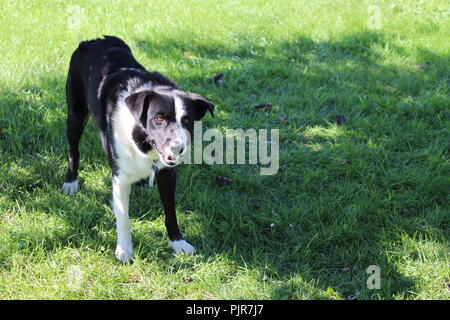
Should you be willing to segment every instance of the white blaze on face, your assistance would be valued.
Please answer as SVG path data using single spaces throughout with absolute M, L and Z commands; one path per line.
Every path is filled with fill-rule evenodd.
M 184 104 L 181 98 L 180 98 L 176 96 L 174 97 L 175 109 L 175 116 L 177 125 L 177 129 L 175 130 L 174 135 L 172 138 L 172 146 L 176 147 L 180 147 L 181 146 L 183 150 L 186 150 L 187 138 L 186 131 L 183 127 L 181 122 L 183 117 L 187 114 Z
M 174 96 L 175 110 L 176 122 L 181 125 L 181 122 L 182 118 L 186 113 L 185 107 L 183 102 L 182 99 L 177 96 Z

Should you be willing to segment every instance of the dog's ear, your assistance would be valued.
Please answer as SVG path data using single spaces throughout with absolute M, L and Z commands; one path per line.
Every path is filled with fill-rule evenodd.
M 202 96 L 198 94 L 189 94 L 194 111 L 194 118 L 195 120 L 199 120 L 203 118 L 207 110 L 208 111 L 209 111 L 213 118 L 214 116 L 214 104 L 207 99 Z
M 129 96 L 124 100 L 126 104 L 137 121 L 141 123 L 145 129 L 147 122 L 147 117 L 148 109 L 150 101 L 154 94 L 153 90 L 144 90 L 146 91 L 141 91 L 133 94 Z

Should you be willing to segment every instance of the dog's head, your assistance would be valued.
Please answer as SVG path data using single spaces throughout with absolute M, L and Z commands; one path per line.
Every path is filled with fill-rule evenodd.
M 134 93 L 125 99 L 126 104 L 136 120 L 136 125 L 132 133 L 133 139 L 137 145 L 143 152 L 147 152 L 152 148 L 157 152 L 162 163 L 170 167 L 179 164 L 181 157 L 184 153 L 189 142 L 193 137 L 193 132 L 194 122 L 202 119 L 208 110 L 213 117 L 214 106 L 210 101 L 198 94 L 190 94 L 174 88 L 162 86 L 158 86 L 151 89 Z M 187 134 L 190 134 L 190 140 Z

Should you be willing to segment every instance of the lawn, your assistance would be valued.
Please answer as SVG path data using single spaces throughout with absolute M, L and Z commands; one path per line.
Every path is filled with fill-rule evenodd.
M 450 196 L 449 142 L 450 138 L 449 50 L 450 6 L 447 1 L 363 1 L 359 0 L 337 1 L 193 1 L 98 1 L 2 0 L 0 6 L 0 299 L 430 299 L 450 299 Z M 149 70 L 157 70 L 175 80 L 182 89 L 206 96 L 216 104 L 215 118 L 205 117 L 202 127 L 219 129 L 280 129 L 280 170 L 276 175 L 262 176 L 256 165 L 185 165 L 179 168 L 177 211 L 182 231 L 198 251 L 194 256 L 175 255 L 168 245 L 162 208 L 156 189 L 132 188 L 130 208 L 135 249 L 134 262 L 125 265 L 115 259 L 115 221 L 111 209 L 110 170 L 96 130 L 91 120 L 81 142 L 80 192 L 72 198 L 60 192 L 66 168 L 67 145 L 65 135 L 66 108 L 64 84 L 70 56 L 80 41 L 105 35 L 118 35 L 130 45 L 136 58 Z M 369 289 L 367 267 L 377 265 L 381 273 L 381 289 Z M 217 184 L 216 176 L 224 176 L 234 183 L 227 185 Z M 223 86 L 218 86 L 209 79 L 223 73 Z M 271 110 L 257 110 L 254 106 L 271 103 Z

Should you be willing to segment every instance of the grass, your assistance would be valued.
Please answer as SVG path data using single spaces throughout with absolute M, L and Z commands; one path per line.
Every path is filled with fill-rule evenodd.
M 174 1 L 169 5 L 162 1 L 8 1 L 0 1 L 0 241 L 0 299 L 345 299 L 351 295 L 364 299 L 450 299 L 449 221 L 449 137 L 450 120 L 448 31 L 450 7 L 443 1 L 303 1 Z M 138 60 L 150 70 L 158 70 L 175 80 L 183 89 L 205 95 L 216 103 L 216 118 L 206 118 L 203 125 L 224 131 L 228 128 L 280 128 L 280 171 L 274 176 L 260 176 L 258 167 L 250 165 L 193 165 L 180 167 L 177 209 L 182 230 L 199 252 L 193 257 L 173 255 L 167 243 L 161 206 L 156 190 L 133 188 L 130 212 L 136 250 L 134 263 L 125 266 L 114 259 L 115 228 L 110 206 L 110 172 L 96 131 L 91 121 L 81 142 L 81 191 L 72 198 L 59 192 L 65 172 L 67 145 L 65 138 L 65 79 L 70 55 L 80 41 L 105 34 L 121 36 L 131 47 Z M 381 289 L 368 290 L 366 268 L 377 264 L 381 271 Z M 380 10 L 380 29 L 368 28 L 372 5 Z M 233 179 L 233 185 L 219 186 L 214 180 L 218 174 Z M 223 73 L 224 86 L 219 88 L 208 80 L 217 73 Z M 254 105 L 272 103 L 271 111 L 255 111 Z M 276 122 L 284 114 L 286 121 Z M 337 125 L 335 118 L 345 119 Z

